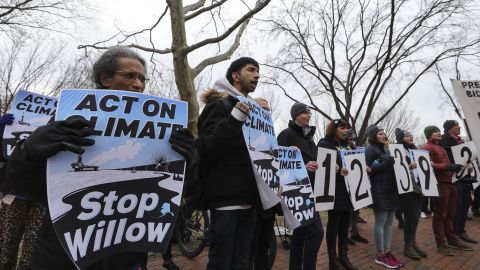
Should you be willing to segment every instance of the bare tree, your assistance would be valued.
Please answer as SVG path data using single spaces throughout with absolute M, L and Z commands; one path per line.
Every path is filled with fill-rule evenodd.
M 477 54 L 480 41 L 478 33 L 478 25 L 475 20 L 478 9 L 474 0 L 456 1 L 430 0 L 415 1 L 399 0 L 334 0 L 324 1 L 304 0 L 302 1 L 283 1 L 272 13 L 272 17 L 262 21 L 267 22 L 265 29 L 270 35 L 285 42 L 276 55 L 264 64 L 272 70 L 266 79 L 269 83 L 282 89 L 286 96 L 295 101 L 303 99 L 308 101 L 310 107 L 328 119 L 333 117 L 323 109 L 323 104 L 332 103 L 339 117 L 349 122 L 358 132 L 360 142 L 364 142 L 366 127 L 370 124 L 378 124 L 384 120 L 405 97 L 417 82 L 437 63 L 455 56 Z M 375 109 L 386 98 L 392 101 L 388 104 L 384 104 L 386 109 L 380 114 L 374 115 Z M 286 89 L 298 89 L 303 95 Z M 461 46 L 457 41 L 462 40 Z
M 418 117 L 414 116 L 413 110 L 411 110 L 407 102 L 401 102 L 378 124 L 380 127 L 384 128 L 386 134 L 389 140 L 396 143 L 395 131 L 396 127 L 407 131 L 413 134 L 416 129 L 418 128 L 420 120 Z M 382 105 L 378 110 L 376 110 L 373 117 L 378 118 L 374 115 L 383 115 L 388 108 Z
M 165 54 L 171 54 L 173 58 L 173 68 L 175 79 L 175 83 L 181 99 L 188 102 L 188 114 L 189 122 L 188 126 L 191 131 L 196 133 L 196 124 L 199 112 L 199 105 L 197 99 L 195 84 L 194 79 L 207 67 L 229 59 L 240 44 L 240 40 L 251 18 L 267 6 L 271 0 L 256 0 L 255 4 L 252 8 L 248 6 L 244 0 L 237 3 L 242 3 L 249 9 L 233 22 L 229 27 L 225 26 L 225 21 L 221 14 L 222 10 L 228 2 L 227 0 L 210 0 L 207 5 L 207 0 L 200 0 L 188 5 L 184 5 L 182 0 L 166 0 L 166 7 L 162 13 L 153 24 L 152 26 L 136 32 L 128 33 L 121 32 L 114 36 L 105 40 L 89 45 L 82 45 L 78 48 L 86 48 L 106 49 L 110 47 L 114 41 L 118 44 L 126 44 L 130 47 L 160 55 Z M 216 32 L 215 36 L 203 39 L 192 43 L 187 37 L 187 23 L 200 22 L 199 17 L 205 17 L 209 18 L 208 22 L 214 26 Z M 160 49 L 156 48 L 155 44 L 152 37 L 154 30 L 158 29 L 162 20 L 168 13 L 170 17 L 171 36 L 172 42 L 170 48 Z M 216 46 L 220 49 L 219 44 L 232 35 L 234 35 L 233 41 L 228 48 L 222 51 L 218 49 L 217 54 L 210 57 L 206 57 L 193 67 L 189 64 L 189 56 L 200 49 L 210 46 Z M 149 44 L 143 44 L 137 43 L 137 37 L 145 34 L 148 36 Z M 219 34 L 219 25 L 224 25 L 223 32 Z

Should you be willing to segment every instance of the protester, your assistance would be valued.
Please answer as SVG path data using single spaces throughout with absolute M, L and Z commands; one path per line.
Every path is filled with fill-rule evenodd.
M 35 130 L 28 139 L 19 142 L 8 165 L 7 172 L 7 179 L 11 187 L 10 192 L 17 197 L 26 198 L 35 202 L 46 204 L 46 159 L 62 151 L 69 151 L 82 154 L 84 146 L 91 146 L 96 142 L 92 139 L 86 138 L 94 133 L 91 123 L 83 119 L 76 118 L 68 120 L 52 122 Z M 128 48 L 119 46 L 110 49 L 103 53 L 93 66 L 93 79 L 99 89 L 113 89 L 140 92 L 144 90 L 146 80 L 145 76 L 146 66 L 144 59 Z M 59 243 L 49 217 L 47 216 L 30 264 L 27 269 L 77 269 Z M 95 263 L 86 269 L 123 269 L 128 270 L 132 269 L 141 270 L 146 268 L 148 254 L 144 252 L 127 252 L 116 254 Z M 194 145 L 193 136 L 185 129 L 173 130 L 170 139 L 172 148 L 187 158 L 191 157 Z
M 473 199 L 471 207 L 472 211 L 474 217 L 480 217 L 480 188 L 477 187 L 474 191 L 474 199 Z
M 254 235 L 257 217 L 255 208 L 259 200 L 254 173 L 248 150 L 243 137 L 242 127 L 249 114 L 249 108 L 247 104 L 238 100 L 236 96 L 246 96 L 255 90 L 259 79 L 259 65 L 253 58 L 243 57 L 232 62 L 226 73 L 226 78 L 216 82 L 213 89 L 207 91 L 200 97 L 206 105 L 198 120 L 198 129 L 199 133 L 198 144 L 200 154 L 208 164 L 206 195 L 211 214 L 211 224 L 209 232 L 209 260 L 206 269 L 248 269 L 251 255 L 251 246 Z
M 410 183 L 413 185 L 413 192 L 399 194 L 399 202 L 401 207 L 401 211 L 404 215 L 404 255 L 414 260 L 418 260 L 422 257 L 427 257 L 427 253 L 418 247 L 416 240 L 416 233 L 419 221 L 422 198 L 422 191 L 416 180 L 414 180 Z M 413 142 L 413 136 L 408 132 L 399 128 L 396 128 L 395 132 L 397 143 L 403 145 L 405 150 L 405 155 L 407 159 L 408 166 L 410 170 L 415 169 L 418 165 L 410 160 L 409 153 L 408 154 L 409 149 L 417 149 Z M 412 179 L 414 179 L 414 174 L 410 172 Z
M 335 189 L 334 209 L 328 211 L 328 218 L 326 236 L 329 261 L 329 269 L 334 270 L 343 269 L 354 270 L 359 269 L 352 265 L 348 257 L 348 249 L 347 245 L 348 237 L 348 229 L 350 217 L 350 213 L 353 209 L 345 181 L 345 176 L 348 175 L 348 169 L 343 167 L 340 151 L 346 148 L 342 143 L 346 139 L 350 126 L 345 120 L 337 119 L 332 121 L 328 124 L 325 132 L 326 137 L 320 140 L 317 146 L 337 151 Z M 336 253 L 337 246 L 337 236 L 338 238 L 338 258 Z
M 282 146 L 294 146 L 300 149 L 308 174 L 313 189 L 315 182 L 315 172 L 318 167 L 317 160 L 317 148 L 312 139 L 317 127 L 310 126 L 311 113 L 310 110 L 305 104 L 299 103 L 295 103 L 290 109 L 291 120 L 287 129 L 283 130 L 278 136 L 278 144 Z M 293 232 L 290 249 L 290 253 L 289 270 L 305 269 L 304 270 L 316 269 L 317 256 L 323 237 L 324 232 L 322 223 L 318 212 L 316 211 L 310 224 L 296 228 Z
M 0 164 L 0 209 L 1 207 L 1 201 L 5 193 L 8 192 L 7 181 L 6 183 L 5 175 L 7 163 L 7 161 L 1 152 L 3 152 L 3 139 L 4 129 L 6 125 L 10 125 L 12 124 L 14 120 L 14 116 L 11 114 L 4 114 L 4 115 L 0 117 L 0 151 Z
M 367 133 L 369 145 L 365 148 L 366 163 L 371 169 L 370 173 L 371 189 L 373 198 L 373 202 L 372 206 L 375 218 L 374 233 L 377 250 L 377 255 L 375 258 L 375 263 L 391 268 L 397 268 L 403 266 L 403 263 L 396 258 L 391 252 L 392 224 L 396 209 L 399 209 L 398 196 L 398 192 L 396 184 L 395 172 L 393 167 L 394 159 L 386 148 L 387 138 L 383 129 L 377 126 L 368 126 Z
M 422 148 L 428 151 L 434 171 L 438 183 L 439 197 L 433 198 L 434 204 L 432 224 L 434 234 L 437 245 L 438 252 L 446 256 L 454 256 L 449 250 L 449 247 L 469 251 L 473 250 L 471 247 L 461 242 L 458 237 L 454 232 L 453 227 L 453 218 L 455 214 L 456 202 L 456 190 L 452 182 L 453 173 L 462 170 L 462 165 L 451 163 L 448 157 L 446 150 L 439 145 L 442 138 L 441 133 L 439 128 L 435 126 L 427 126 L 424 130 L 424 134 L 428 141 Z
M 465 227 L 468 211 L 472 202 L 471 195 L 473 190 L 472 183 L 473 180 L 468 175 L 454 183 L 457 194 L 455 215 L 453 221 L 454 231 L 459 237 L 462 240 L 469 243 L 478 243 L 478 241 L 470 237 L 467 233 Z M 440 144 L 447 152 L 450 162 L 455 164 L 452 152 L 451 147 L 464 143 L 463 139 L 460 138 L 460 127 L 458 122 L 454 120 L 448 120 L 443 123 L 444 131 Z
M 355 241 L 361 243 L 368 243 L 368 240 L 360 235 L 359 231 L 359 227 L 358 223 L 367 223 L 360 216 L 360 211 L 358 210 L 353 211 L 352 209 L 350 216 L 350 237 L 347 242 L 351 245 L 355 245 Z M 349 149 L 354 150 L 357 148 L 356 144 L 357 136 L 354 130 L 350 129 L 348 132 L 347 138 L 348 142 L 348 147 Z

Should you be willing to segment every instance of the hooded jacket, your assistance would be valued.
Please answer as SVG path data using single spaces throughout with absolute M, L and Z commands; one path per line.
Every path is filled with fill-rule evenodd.
M 432 140 L 428 140 L 426 144 L 421 148 L 428 151 L 434 171 L 436 177 L 439 182 L 446 183 L 452 183 L 452 178 L 454 173 L 449 170 L 449 168 L 451 163 L 446 150 Z
M 199 134 L 197 144 L 200 154 L 208 164 L 206 195 L 209 208 L 213 209 L 227 206 L 250 205 L 255 205 L 258 197 L 258 193 L 252 165 L 242 131 L 243 122 L 236 119 L 231 113 L 238 100 L 231 91 L 221 92 L 217 90 L 211 89 L 205 92 L 201 97 L 201 101 L 205 103 L 205 107 L 198 119 L 198 128 Z M 226 108 L 225 104 L 231 105 Z
M 277 139 L 279 146 L 294 146 L 298 147 L 301 151 L 302 158 L 304 163 L 306 164 L 310 161 L 316 161 L 317 157 L 317 148 L 312 138 L 316 131 L 316 127 L 312 126 L 310 130 L 307 134 L 304 134 L 303 128 L 291 120 L 289 123 L 288 128 L 284 130 L 278 135 Z M 311 183 L 313 188 L 315 184 L 315 173 L 313 172 L 307 171 Z

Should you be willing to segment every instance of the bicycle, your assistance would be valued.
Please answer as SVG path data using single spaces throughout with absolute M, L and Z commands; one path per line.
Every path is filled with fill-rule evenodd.
M 208 213 L 206 210 L 191 210 L 185 200 L 182 200 L 175 227 L 175 236 L 180 250 L 183 255 L 190 258 L 194 258 L 201 253 L 207 244 L 208 240 L 208 232 L 210 224 Z

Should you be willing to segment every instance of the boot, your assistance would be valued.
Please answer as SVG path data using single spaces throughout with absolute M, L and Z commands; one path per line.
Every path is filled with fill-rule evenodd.
M 404 248 L 404 254 L 405 256 L 415 260 L 419 260 L 421 257 L 416 251 L 413 246 L 413 244 L 409 243 L 405 243 Z
M 413 247 L 414 249 L 417 253 L 419 255 L 422 257 L 424 257 L 424 258 L 428 256 L 427 252 L 419 248 L 416 243 L 413 243 Z
M 339 246 L 339 259 L 340 263 L 344 266 L 345 269 L 350 270 L 358 270 L 358 268 L 352 265 L 348 257 L 348 248 L 345 244 L 344 246 Z
M 329 261 L 329 270 L 346 270 L 340 262 L 337 257 L 336 250 L 330 250 L 328 251 Z

